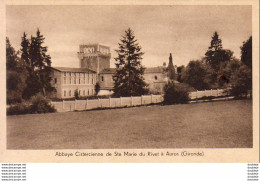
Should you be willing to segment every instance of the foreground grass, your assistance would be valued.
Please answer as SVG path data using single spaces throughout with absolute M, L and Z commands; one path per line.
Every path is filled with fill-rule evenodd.
M 7 116 L 7 149 L 74 149 L 119 148 L 235 148 L 252 147 L 252 101 L 248 100 L 237 100 L 235 101 L 229 101 L 187 104 L 181 105 L 159 106 L 141 107 L 120 109 L 79 112 L 53 113 L 48 114 Z

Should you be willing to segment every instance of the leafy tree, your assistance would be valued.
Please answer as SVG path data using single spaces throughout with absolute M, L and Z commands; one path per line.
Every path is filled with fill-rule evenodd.
M 206 63 L 210 65 L 214 70 L 216 72 L 218 72 L 221 66 L 221 64 L 226 63 L 224 62 L 230 61 L 231 57 L 233 56 L 233 52 L 229 50 L 222 49 L 222 41 L 219 37 L 218 33 L 216 31 L 213 36 L 211 41 L 211 45 L 210 46 L 205 54 L 206 57 L 205 58 Z
M 207 67 L 202 61 L 198 60 L 196 61 L 190 61 L 185 70 L 183 74 L 183 82 L 188 84 L 194 88 L 198 90 L 201 90 L 210 88 L 210 77 L 211 75 L 207 68 Z
M 182 75 L 185 68 L 183 64 L 182 66 L 177 67 L 177 80 L 178 82 L 182 82 Z
M 14 48 L 12 46 L 8 38 L 6 38 L 6 78 L 7 84 L 6 89 L 7 87 L 7 104 L 10 104 L 20 102 L 22 101 L 22 94 L 25 88 L 25 85 L 26 73 L 27 72 L 23 71 L 23 65 L 20 58 L 18 56 L 19 52 L 16 52 Z
M 241 64 L 241 63 L 238 59 L 234 58 L 232 58 L 229 62 L 225 63 L 221 68 L 218 74 L 218 83 L 219 87 L 228 87 L 231 81 L 231 77 L 234 73 L 235 72 L 240 68 Z
M 242 43 L 244 44 L 240 47 L 241 51 L 241 61 L 252 70 L 252 36 L 250 36 L 250 38 L 246 41 Z
M 119 49 L 117 50 L 116 51 L 118 55 L 115 59 L 116 63 L 115 62 L 116 68 L 116 73 L 113 77 L 114 83 L 114 96 L 139 96 L 148 93 L 147 85 L 144 80 L 143 76 L 144 72 L 144 68 L 141 63 L 143 52 L 141 51 L 141 47 L 137 42 L 133 32 L 130 28 L 125 31 L 125 34 L 120 41 L 119 45 Z
M 168 105 L 171 104 L 179 104 L 188 103 L 189 99 L 189 92 L 186 85 L 185 87 L 184 85 L 177 83 L 172 82 L 174 81 L 170 81 L 165 85 L 164 90 L 165 94 L 164 95 L 164 104 Z
M 172 60 L 172 54 L 170 53 L 169 59 L 169 63 L 167 69 L 168 72 L 168 76 L 170 80 L 174 80 L 175 78 L 175 70 Z
M 231 94 L 235 96 L 237 98 L 246 97 L 247 95 L 248 90 L 251 90 L 252 88 L 252 71 L 245 65 L 241 65 L 238 70 L 234 72 L 232 76 L 231 77 Z

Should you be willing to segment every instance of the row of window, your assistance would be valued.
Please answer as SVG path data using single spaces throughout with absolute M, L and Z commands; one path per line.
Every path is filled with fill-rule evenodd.
M 80 77 L 84 77 L 84 78 L 88 76 L 88 77 L 92 77 L 93 78 L 95 74 L 91 73 L 92 74 L 86 73 L 77 73 L 73 72 L 75 73 L 69 72 L 63 72 L 63 75 L 64 77 L 69 76 Z
M 81 96 L 87 96 L 94 95 L 94 89 L 88 89 L 86 90 L 78 90 L 78 95 Z M 75 93 L 75 91 L 71 90 L 64 90 L 63 92 L 63 96 L 66 97 L 74 97 Z
M 78 78 L 73 77 L 75 78 L 73 78 L 69 77 L 71 78 L 64 77 L 63 84 L 95 84 L 94 78 L 90 79 L 86 79 L 85 77 L 84 79 Z

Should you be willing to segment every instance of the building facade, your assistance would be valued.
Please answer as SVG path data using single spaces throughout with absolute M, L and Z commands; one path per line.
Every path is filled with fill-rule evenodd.
M 76 90 L 79 96 L 84 97 L 91 96 L 95 95 L 95 87 L 98 82 L 100 87 L 99 95 L 109 95 L 113 94 L 113 89 L 114 85 L 113 76 L 116 72 L 116 68 L 110 68 L 110 57 L 111 59 L 110 47 L 104 45 L 98 44 L 84 44 L 79 46 L 78 56 L 80 63 L 80 68 L 60 67 L 52 67 L 52 83 L 53 87 L 55 87 L 57 91 L 54 97 L 63 99 L 70 98 L 74 97 Z M 168 68 L 164 62 L 164 66 L 153 67 L 149 67 L 145 68 L 144 75 L 144 79 L 148 86 L 150 93 L 155 94 L 162 94 L 164 85 L 168 82 L 169 78 L 169 66 Z M 173 62 L 170 60 L 171 66 Z
M 75 91 L 77 91 L 79 96 L 83 96 L 83 97 L 95 95 L 95 87 L 97 80 L 97 76 L 95 71 L 85 68 L 77 68 L 57 67 L 52 67 L 52 83 L 51 81 L 52 86 L 56 88 L 56 95 L 53 97 L 58 98 L 64 99 L 73 98 L 75 95 Z
M 143 74 L 145 82 L 148 84 L 148 88 L 151 94 L 162 94 L 164 85 L 168 82 L 167 72 L 167 68 L 163 66 L 158 66 L 160 67 L 151 67 L 145 68 L 144 75 Z M 100 94 L 112 94 L 113 92 L 114 81 L 113 80 L 113 76 L 116 72 L 116 68 L 105 68 L 107 69 L 103 69 L 99 74 L 99 82 L 101 90 L 100 89 Z
M 100 71 L 104 69 L 105 68 L 109 68 L 110 66 L 110 57 L 111 59 L 110 47 L 104 45 L 98 44 L 82 44 L 84 45 L 80 45 L 78 55 L 78 57 L 80 61 L 80 67 L 83 68 L 87 68 L 92 70 L 96 72 L 97 74 L 98 75 Z

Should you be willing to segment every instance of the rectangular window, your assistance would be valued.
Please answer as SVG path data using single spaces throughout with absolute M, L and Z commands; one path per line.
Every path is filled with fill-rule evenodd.
M 79 97 L 81 93 L 80 89 L 78 93 L 79 95 Z
M 66 77 L 64 77 L 64 84 L 66 84 Z
M 66 76 L 66 72 L 64 72 L 64 76 Z
M 54 78 L 54 82 L 56 85 L 57 81 L 57 78 Z
M 76 84 L 76 77 L 74 77 L 74 84 Z
M 92 84 L 94 84 L 94 79 L 92 77 Z
M 64 90 L 64 97 L 66 97 L 66 90 Z
M 71 89 L 69 92 L 69 96 L 71 96 Z
M 83 90 L 83 96 L 85 96 L 85 90 Z
M 92 95 L 94 95 L 94 90 L 92 88 Z
M 70 71 L 69 76 L 71 76 L 71 72 Z
M 68 83 L 72 84 L 72 82 L 71 78 L 72 80 L 71 76 L 69 80 L 71 81 Z
M 79 77 L 79 81 L 78 81 L 80 85 L 81 82 L 80 81 L 81 79 Z
M 89 94 L 89 88 L 88 90 L 88 96 Z

